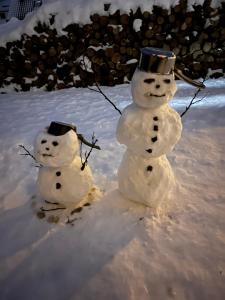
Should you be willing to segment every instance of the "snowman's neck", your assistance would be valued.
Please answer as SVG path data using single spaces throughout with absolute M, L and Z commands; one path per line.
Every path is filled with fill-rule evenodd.
M 155 108 L 151 108 L 143 107 L 138 105 L 134 102 L 132 103 L 133 107 L 134 107 L 138 109 L 143 110 L 143 113 L 145 110 L 145 112 L 149 111 L 154 112 L 161 110 L 160 111 L 168 109 L 169 106 L 168 103 L 163 104 Z

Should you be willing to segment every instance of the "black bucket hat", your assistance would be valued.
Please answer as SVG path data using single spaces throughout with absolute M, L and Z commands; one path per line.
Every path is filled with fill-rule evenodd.
M 175 67 L 176 57 L 176 55 L 171 51 L 167 51 L 163 49 L 150 47 L 146 47 L 141 49 L 141 54 L 139 62 L 138 67 L 139 70 L 151 73 L 155 73 L 164 75 L 171 74 L 174 72 L 177 77 L 196 87 L 201 88 L 205 88 L 205 85 L 199 81 L 193 80 L 182 73 L 182 71 Z
M 48 128 L 47 132 L 52 135 L 57 136 L 61 136 L 67 133 L 68 131 L 73 130 L 76 132 L 76 127 L 70 124 L 65 123 L 61 122 L 57 122 L 53 121 Z

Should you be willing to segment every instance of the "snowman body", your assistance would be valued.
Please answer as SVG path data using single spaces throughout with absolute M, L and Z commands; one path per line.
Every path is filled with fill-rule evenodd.
M 79 154 L 79 143 L 75 131 L 71 130 L 64 134 L 59 136 L 55 136 L 48 133 L 46 129 L 39 133 L 35 141 L 35 157 L 41 165 L 38 176 L 37 184 L 39 192 L 43 199 L 51 202 L 55 202 L 63 204 L 78 204 L 88 193 L 93 186 L 93 178 L 89 166 L 86 166 L 82 172 L 81 167 L 81 160 Z
M 117 140 L 122 144 L 126 145 L 128 149 L 137 155 L 147 158 L 159 157 L 164 154 L 171 152 L 180 137 L 181 129 L 182 128 L 179 114 L 166 104 L 154 109 L 140 107 L 135 103 L 133 103 L 125 108 L 119 121 L 117 128 Z
M 136 202 L 138 202 L 153 208 L 156 209 L 163 204 L 166 199 L 168 192 L 174 187 L 175 183 L 173 172 L 171 168 L 170 164 L 165 155 L 163 155 L 158 158 L 148 158 L 142 157 L 131 152 L 132 151 L 127 150 L 124 155 L 123 159 L 118 171 L 119 187 L 120 192 L 127 198 Z
M 176 86 L 173 74 L 163 75 L 144 72 L 137 69 L 134 74 L 131 84 L 131 88 L 133 99 L 133 103 L 125 108 L 118 123 L 117 130 L 117 140 L 128 147 L 124 155 L 120 166 L 118 172 L 119 191 L 128 199 L 141 203 L 156 209 L 165 205 L 169 195 L 175 185 L 175 180 L 174 175 L 166 154 L 173 150 L 174 146 L 180 138 L 182 127 L 179 114 L 168 105 L 169 100 L 172 98 L 176 91 Z

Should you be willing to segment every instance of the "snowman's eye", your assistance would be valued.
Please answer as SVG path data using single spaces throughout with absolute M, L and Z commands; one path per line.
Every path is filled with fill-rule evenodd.
M 52 144 L 53 146 L 57 146 L 59 143 L 57 141 L 53 141 Z
M 46 140 L 42 140 L 41 143 L 42 144 L 46 143 L 48 141 Z
M 164 81 L 167 85 L 168 84 L 172 81 L 169 79 L 164 79 Z
M 150 78 L 149 79 L 145 79 L 144 82 L 148 84 L 150 84 L 156 81 L 154 80 L 156 79 Z

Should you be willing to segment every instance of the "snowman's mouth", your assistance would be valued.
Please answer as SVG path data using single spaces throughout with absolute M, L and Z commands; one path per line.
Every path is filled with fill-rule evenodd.
M 53 157 L 53 155 L 49 154 L 45 154 L 45 153 L 41 155 L 44 157 Z
M 158 98 L 162 97 L 165 97 L 165 94 L 159 95 L 153 94 L 149 92 L 145 94 L 145 96 L 150 97 L 154 96 L 155 97 L 160 97 Z

